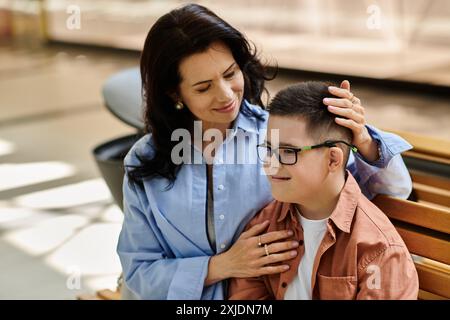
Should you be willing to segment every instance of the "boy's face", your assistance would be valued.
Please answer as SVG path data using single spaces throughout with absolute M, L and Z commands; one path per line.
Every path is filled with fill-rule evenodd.
M 305 150 L 297 153 L 297 162 L 292 165 L 279 164 L 277 156 L 272 156 L 270 165 L 265 166 L 265 170 L 272 187 L 272 193 L 274 198 L 279 201 L 293 203 L 305 203 L 305 200 L 310 201 L 320 195 L 321 189 L 329 173 L 328 164 L 328 148 L 317 148 L 319 149 Z M 313 145 L 323 142 L 313 140 L 306 130 L 306 122 L 303 118 L 271 115 L 268 122 L 268 128 L 266 140 L 267 144 L 272 146 L 273 150 L 278 147 L 274 145 L 276 141 L 271 142 L 271 134 L 272 130 L 278 130 L 279 134 L 279 147 L 290 147 L 299 148 Z M 283 153 L 282 148 L 278 152 Z

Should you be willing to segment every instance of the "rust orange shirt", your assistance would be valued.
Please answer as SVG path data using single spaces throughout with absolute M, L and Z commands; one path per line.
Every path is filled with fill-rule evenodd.
M 357 183 L 350 173 L 347 179 L 336 206 L 328 220 L 326 232 L 315 257 L 312 274 L 311 285 L 313 299 L 417 299 L 419 289 L 417 272 L 406 246 L 387 216 L 362 194 Z M 297 275 L 299 263 L 304 253 L 303 232 L 293 204 L 273 201 L 252 219 L 246 229 L 265 220 L 271 220 L 267 232 L 288 229 L 294 230 L 293 238 L 299 241 L 298 254 L 294 259 L 286 261 L 290 269 L 284 273 L 253 278 L 236 278 L 230 280 L 229 291 L 229 299 L 255 300 L 260 299 L 283 299 L 288 285 Z

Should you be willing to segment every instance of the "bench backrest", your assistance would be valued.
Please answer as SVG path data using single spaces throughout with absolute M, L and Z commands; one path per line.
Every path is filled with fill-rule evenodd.
M 411 151 L 408 151 L 403 154 L 404 156 L 408 156 L 446 165 L 450 165 L 450 141 L 433 137 L 426 136 L 422 135 L 398 130 L 393 130 L 387 130 L 398 135 L 402 137 L 412 144 L 413 148 Z
M 419 282 L 420 288 L 419 299 L 450 299 L 450 209 L 444 206 L 399 199 L 383 195 L 379 195 L 373 201 L 392 221 L 413 256 L 419 277 Z

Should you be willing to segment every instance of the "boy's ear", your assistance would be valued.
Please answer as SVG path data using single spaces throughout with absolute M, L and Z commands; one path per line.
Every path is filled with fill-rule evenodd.
M 333 147 L 329 148 L 329 161 L 328 165 L 330 172 L 333 172 L 340 171 L 343 163 L 344 158 L 344 154 L 342 150 L 338 147 Z

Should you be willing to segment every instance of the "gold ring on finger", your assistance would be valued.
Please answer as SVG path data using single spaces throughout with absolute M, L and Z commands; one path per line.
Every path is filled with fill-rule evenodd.
M 261 237 L 260 235 L 258 238 L 258 246 L 261 247 L 262 246 Z
M 269 256 L 270 255 L 267 244 L 264 244 L 264 247 L 266 256 Z

